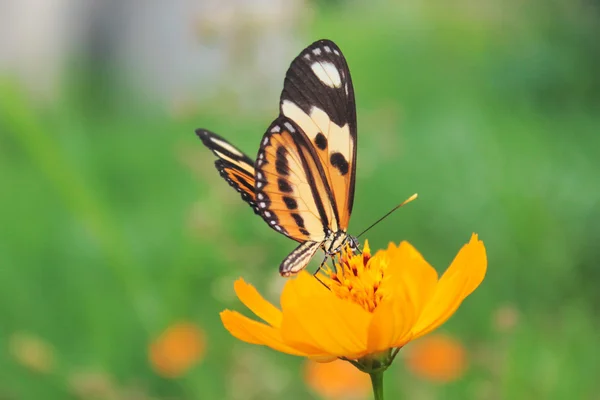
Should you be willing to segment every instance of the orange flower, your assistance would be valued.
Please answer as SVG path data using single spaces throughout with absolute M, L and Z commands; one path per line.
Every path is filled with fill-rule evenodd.
M 413 374 L 432 381 L 441 382 L 449 382 L 460 378 L 463 374 L 467 367 L 467 357 L 466 352 L 462 344 L 457 340 L 449 336 L 441 334 L 435 334 L 417 341 L 408 348 L 406 362 L 407 367 Z
M 347 362 L 338 360 L 328 363 L 319 363 L 311 360 L 307 360 L 304 371 L 305 380 L 309 387 L 325 399 L 365 399 L 371 390 L 371 382 L 368 374 L 360 371 Z
M 441 278 L 414 247 L 403 241 L 398 247 L 393 244 L 371 257 L 367 242 L 362 254 L 354 254 L 348 248 L 343 252 L 333 270 L 329 269 L 317 275 L 318 279 L 305 272 L 286 282 L 281 297 L 281 310 L 269 303 L 250 285 L 241 279 L 235 282 L 234 288 L 239 299 L 266 324 L 246 317 L 235 311 L 226 310 L 221 313 L 221 319 L 226 329 L 235 337 L 249 343 L 264 345 L 285 353 L 326 361 L 341 358 L 349 360 L 359 367 L 364 365 L 365 356 L 374 361 L 365 370 L 387 367 L 399 349 L 407 343 L 432 331 L 444 323 L 457 309 L 461 303 L 483 280 L 487 266 L 486 252 L 483 244 L 474 233 L 469 243 L 464 246 Z
M 171 326 L 155 341 L 149 346 L 149 359 L 152 366 L 157 373 L 162 376 L 168 378 L 174 378 L 182 375 L 203 357 L 205 350 L 205 334 L 197 327 L 193 323 L 182 322 Z

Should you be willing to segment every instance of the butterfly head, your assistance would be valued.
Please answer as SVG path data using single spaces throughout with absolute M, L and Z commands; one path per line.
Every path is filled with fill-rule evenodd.
M 326 254 L 331 256 L 336 254 L 340 254 L 344 249 L 349 248 L 349 250 L 353 252 L 358 249 L 359 245 L 359 241 L 356 237 L 349 235 L 344 231 L 339 231 L 331 234 L 323 243 L 323 249 L 325 250 Z
M 359 248 L 359 242 L 357 238 L 353 236 L 346 234 L 343 239 L 342 243 L 336 250 L 335 254 L 339 255 L 340 260 L 347 260 L 357 254 L 363 254 Z M 333 254 L 329 254 L 332 256 L 333 258 Z M 335 266 L 335 260 L 334 263 Z
M 357 237 L 356 237 L 349 235 L 348 234 L 346 241 L 346 242 L 351 250 L 353 251 L 358 250 L 360 244 Z

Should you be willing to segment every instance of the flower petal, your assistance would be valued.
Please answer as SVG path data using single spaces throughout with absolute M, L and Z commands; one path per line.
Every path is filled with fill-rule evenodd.
M 454 313 L 461 303 L 482 281 L 485 275 L 487 267 L 487 257 L 483 242 L 479 240 L 477 235 L 473 234 L 469 243 L 461 249 L 450 266 L 439 281 L 431 299 L 426 305 L 418 321 L 413 329 L 414 339 L 434 330 L 442 324 Z
M 390 284 L 394 291 L 400 290 L 407 293 L 410 300 L 413 304 L 415 308 L 415 312 L 419 315 L 433 294 L 438 280 L 438 276 L 436 271 L 410 243 L 403 241 L 397 249 L 389 252 L 391 257 L 389 270 L 390 278 Z
M 401 295 L 399 291 L 398 296 L 394 296 L 387 300 L 379 304 L 372 315 L 371 323 L 368 329 L 368 338 L 367 347 L 368 353 L 374 353 L 383 351 L 393 347 L 400 347 L 410 340 L 411 336 L 411 329 L 416 321 L 418 314 L 415 313 L 414 305 L 406 295 Z
M 265 324 L 255 321 L 244 316 L 237 312 L 228 310 L 224 310 L 220 314 L 222 322 L 226 329 L 235 337 L 240 340 L 253 344 L 265 345 L 275 350 L 289 354 L 303 356 L 307 356 L 312 355 L 299 350 L 284 343 L 279 330 Z
M 301 272 L 296 279 L 287 282 L 281 297 L 281 303 L 284 316 L 281 329 L 284 341 L 294 347 L 311 346 L 327 354 L 338 356 L 350 356 L 364 353 L 366 349 L 367 330 L 371 315 L 360 306 L 349 301 L 340 299 L 312 276 L 306 272 Z
M 256 289 L 251 285 L 247 283 L 241 278 L 234 283 L 234 289 L 238 298 L 247 307 L 257 316 L 272 326 L 278 328 L 281 326 L 282 314 L 280 310 L 264 299 Z

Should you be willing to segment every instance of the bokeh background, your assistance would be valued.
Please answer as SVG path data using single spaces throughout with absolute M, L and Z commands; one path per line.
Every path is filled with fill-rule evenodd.
M 301 48 L 322 37 L 336 41 L 345 53 L 353 75 L 358 109 L 359 140 L 356 200 L 350 229 L 356 233 L 415 191 L 420 197 L 367 234 L 373 249 L 405 239 L 411 241 L 441 273 L 473 232 L 478 232 L 488 249 L 489 269 L 483 284 L 436 335 L 405 347 L 386 376 L 386 393 L 389 399 L 600 399 L 600 344 L 600 177 L 600 3 L 595 0 L 420 1 L 200 0 L 147 1 L 7 0 L 0 5 L 0 400 L 43 399 L 362 399 L 371 396 L 360 378 L 338 365 L 329 369 L 233 339 L 222 327 L 218 313 L 225 308 L 244 309 L 233 295 L 232 282 L 241 275 L 274 301 L 283 284 L 276 267 L 295 245 L 265 226 L 214 171 L 212 155 L 194 135 L 194 128 L 205 127 L 221 134 L 254 156 L 263 132 L 278 111 L 278 98 L 286 68 Z

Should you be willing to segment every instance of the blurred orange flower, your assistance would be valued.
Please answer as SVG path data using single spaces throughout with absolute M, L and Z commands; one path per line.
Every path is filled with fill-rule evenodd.
M 474 233 L 469 243 L 464 246 L 441 278 L 414 247 L 405 241 L 398 246 L 392 244 L 372 257 L 367 242 L 362 254 L 355 254 L 349 249 L 345 250 L 334 265 L 334 269 L 327 269 L 317 275 L 318 279 L 305 272 L 286 282 L 281 297 L 281 310 L 269 303 L 250 285 L 241 279 L 235 282 L 234 288 L 239 299 L 267 324 L 250 319 L 235 311 L 226 310 L 221 313 L 221 319 L 226 329 L 235 337 L 249 343 L 265 345 L 279 351 L 324 361 L 340 358 L 359 361 L 369 354 L 368 360 L 377 358 L 373 368 L 388 366 L 398 350 L 407 343 L 432 331 L 444 323 L 457 309 L 461 303 L 483 280 L 487 266 L 486 252 L 483 244 Z
M 461 377 L 464 373 L 468 365 L 466 350 L 460 341 L 449 336 L 441 334 L 435 334 L 422 339 L 412 344 L 407 348 L 406 363 L 407 368 L 414 374 L 422 378 L 437 382 L 448 382 L 453 381 Z
M 368 374 L 360 371 L 349 363 L 344 361 L 338 360 L 328 363 L 321 363 L 310 360 L 307 360 L 304 369 L 304 377 L 306 382 L 309 387 L 322 397 L 329 400 L 346 399 L 362 399 L 367 398 L 371 390 L 371 381 Z
M 175 378 L 184 374 L 204 356 L 206 344 L 204 332 L 194 324 L 187 322 L 181 322 L 171 326 L 156 339 L 149 347 L 149 360 L 154 370 L 160 375 L 167 378 Z

